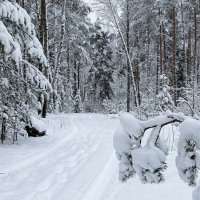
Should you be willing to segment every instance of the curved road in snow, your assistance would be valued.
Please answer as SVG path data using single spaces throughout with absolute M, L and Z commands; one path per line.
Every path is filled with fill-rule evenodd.
M 117 173 L 117 164 L 112 144 L 113 133 L 117 127 L 118 120 L 112 118 L 104 115 L 83 114 L 79 115 L 71 114 L 73 115 L 58 115 L 50 116 L 45 122 L 48 127 L 48 136 L 41 138 L 29 138 L 21 142 L 17 145 L 4 145 L 0 151 L 4 155 L 0 163 L 0 172 L 6 173 L 0 176 L 0 200 L 98 200 L 102 199 L 108 189 L 109 184 Z

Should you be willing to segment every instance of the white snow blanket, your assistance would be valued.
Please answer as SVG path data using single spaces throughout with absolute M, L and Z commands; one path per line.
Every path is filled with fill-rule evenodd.
M 114 133 L 119 124 L 119 118 L 112 119 L 111 116 L 94 114 L 72 114 L 68 115 L 54 115 L 50 116 L 44 121 L 47 131 L 47 136 L 36 138 L 19 138 L 18 143 L 13 145 L 10 141 L 0 146 L 0 200 L 96 200 L 165 200 L 192 200 L 191 196 L 192 190 L 179 179 L 175 164 L 176 151 L 173 144 L 173 150 L 170 151 L 167 159 L 168 167 L 165 173 L 165 182 L 161 184 L 148 184 L 142 185 L 137 178 L 132 179 L 122 184 L 118 179 L 118 164 L 113 147 L 113 139 Z M 168 146 L 172 149 L 173 130 L 171 126 L 166 126 L 162 132 L 165 138 L 162 138 Z M 123 152 L 128 150 L 122 144 L 120 148 Z M 179 134 L 178 129 L 174 126 L 175 135 Z M 175 144 L 177 141 L 177 137 L 175 137 Z M 152 133 L 148 132 L 147 137 Z

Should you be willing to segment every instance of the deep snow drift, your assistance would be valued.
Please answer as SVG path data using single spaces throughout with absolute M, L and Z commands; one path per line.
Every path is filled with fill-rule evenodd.
M 0 146 L 0 153 L 1 157 L 0 162 L 0 182 L 0 200 L 134 200 L 161 200 L 175 200 L 179 199 L 184 200 L 191 200 L 192 189 L 182 182 L 178 175 L 175 162 L 177 137 L 172 137 L 178 133 L 177 127 L 166 126 L 162 132 L 163 139 L 170 147 L 169 155 L 167 160 L 168 168 L 165 173 L 165 182 L 161 184 L 141 184 L 137 176 L 123 184 L 118 179 L 118 163 L 113 146 L 113 135 L 119 125 L 119 118 L 111 116 L 95 114 L 72 114 L 70 115 L 53 115 L 43 122 L 47 125 L 47 136 L 39 138 L 29 138 L 25 139 L 21 138 L 18 143 L 13 145 L 8 142 Z

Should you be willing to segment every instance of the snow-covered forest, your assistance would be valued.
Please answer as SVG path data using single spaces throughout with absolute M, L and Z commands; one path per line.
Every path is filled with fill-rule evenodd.
M 198 170 L 200 166 L 200 8 L 200 0 L 0 0 L 0 141 L 0 200 L 117 200 L 128 200 L 135 195 L 135 200 L 160 199 L 163 190 L 165 199 L 200 200 L 200 186 L 198 186 Z M 165 181 L 163 188 L 159 187 L 160 193 L 154 193 L 156 187 L 138 185 L 141 183 L 130 181 L 137 175 L 142 183 L 160 183 Z M 169 188 L 173 186 L 168 197 L 165 188 Z M 130 187 L 137 187 L 137 191 L 131 191 Z M 187 184 L 196 188 L 191 191 Z M 179 177 L 185 184 L 178 182 Z M 163 177 L 167 170 L 167 178 Z M 147 192 L 142 191 L 144 186 Z

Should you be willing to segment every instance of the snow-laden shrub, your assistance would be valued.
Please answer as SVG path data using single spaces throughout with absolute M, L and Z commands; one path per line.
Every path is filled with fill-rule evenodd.
M 164 181 L 163 173 L 167 166 L 166 157 L 168 154 L 168 148 L 164 142 L 160 139 L 160 132 L 162 127 L 170 123 L 179 122 L 180 136 L 178 144 L 178 154 L 176 158 L 176 164 L 180 178 L 190 186 L 195 186 L 198 175 L 198 170 L 200 166 L 200 155 L 198 151 L 200 150 L 200 121 L 186 117 L 181 113 L 175 113 L 166 112 L 165 114 L 146 121 L 139 121 L 131 113 L 125 113 L 120 116 L 120 127 L 115 133 L 113 141 L 119 163 L 119 178 L 121 181 L 125 181 L 136 173 L 139 177 L 142 183 L 159 183 Z M 147 129 L 152 128 L 152 131 L 148 138 L 146 143 L 142 145 L 142 139 Z M 200 186 L 193 191 L 193 200 L 200 200 Z
M 119 174 L 120 180 L 124 181 L 131 177 L 136 172 L 140 178 L 143 183 L 147 182 L 156 183 L 160 182 L 164 180 L 162 172 L 166 167 L 165 161 L 166 161 L 167 148 L 163 144 L 160 139 L 156 138 L 155 140 L 155 135 L 158 135 L 159 128 L 153 130 L 149 139 L 145 147 L 141 147 L 141 140 L 143 136 L 144 132 L 144 128 L 140 123 L 140 121 L 136 119 L 132 114 L 125 113 L 120 116 L 121 127 L 116 131 L 114 138 L 114 145 L 116 152 L 118 158 L 120 163 L 119 166 Z
M 200 166 L 200 154 L 196 151 L 200 149 L 200 133 L 199 135 L 200 127 L 200 123 L 196 120 L 192 119 L 188 119 L 181 123 L 179 127 L 181 133 L 178 144 L 178 155 L 176 159 L 176 163 L 178 170 L 180 178 L 185 182 L 192 186 L 196 185 L 196 181 L 197 177 L 198 169 Z
M 113 139 L 114 145 L 114 147 L 116 151 L 116 155 L 120 163 L 119 164 L 119 177 L 120 181 L 124 182 L 135 174 L 135 170 L 133 169 L 131 155 L 131 149 L 133 145 L 133 143 L 129 136 L 126 133 L 122 127 L 121 125 L 118 130 L 116 132 Z
M 154 146 L 147 146 L 143 148 L 138 148 L 132 151 L 133 168 L 135 169 L 142 183 L 158 183 L 163 181 L 164 179 L 162 172 L 165 168 L 166 170 L 166 155 L 158 148 Z

